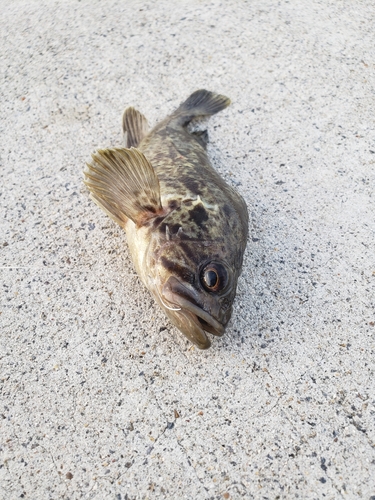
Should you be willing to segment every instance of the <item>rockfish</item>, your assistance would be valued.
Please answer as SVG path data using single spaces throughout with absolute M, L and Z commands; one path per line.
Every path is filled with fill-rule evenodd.
M 206 332 L 219 336 L 223 335 L 231 314 L 248 235 L 248 211 L 243 198 L 219 176 L 210 164 L 206 151 L 208 140 L 207 131 L 192 131 L 188 126 L 192 120 L 211 116 L 227 107 L 231 103 L 227 97 L 204 90 L 197 90 L 171 114 L 149 132 L 146 118 L 132 107 L 126 109 L 123 116 L 123 129 L 126 140 L 126 148 L 101 149 L 94 153 L 85 170 L 85 182 L 91 193 L 92 200 L 126 231 L 130 252 L 140 278 L 174 325 L 194 344 L 201 349 L 207 349 L 211 344 Z

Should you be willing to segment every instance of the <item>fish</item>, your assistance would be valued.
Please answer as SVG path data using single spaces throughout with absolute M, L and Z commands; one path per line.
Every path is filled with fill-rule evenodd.
M 84 181 L 90 192 L 91 199 L 126 231 L 129 250 L 139 277 L 170 320 L 186 338 L 200 349 L 207 349 L 212 344 L 209 335 L 222 336 L 231 316 L 248 235 L 248 210 L 244 200 L 219 174 L 212 166 L 207 155 L 208 131 L 194 128 L 194 123 L 204 120 L 226 108 L 230 103 L 230 98 L 202 89 L 194 92 L 172 113 L 150 130 L 145 116 L 131 106 L 124 111 L 122 124 L 126 146 L 98 150 L 92 154 L 92 159 L 84 168 Z

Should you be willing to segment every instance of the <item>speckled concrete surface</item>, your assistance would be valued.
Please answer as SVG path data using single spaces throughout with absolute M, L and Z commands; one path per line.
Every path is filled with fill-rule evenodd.
M 289 498 L 375 498 L 375 247 L 374 6 L 372 1 L 345 1 L 205 0 L 141 2 L 15 1 L 1 3 L 0 69 L 1 73 L 1 191 L 0 250 L 1 254 L 0 421 L 0 497 L 4 499 L 108 499 L 181 498 L 186 499 Z M 168 322 L 139 281 L 130 262 L 124 233 L 90 201 L 82 182 L 82 169 L 94 148 L 121 144 L 121 113 L 126 106 L 133 105 L 145 113 L 152 125 L 198 88 L 204 87 L 230 96 L 234 104 L 211 120 L 209 153 L 214 165 L 245 197 L 251 216 L 249 242 L 231 326 L 223 339 L 214 339 L 212 348 L 204 353 L 192 348 Z

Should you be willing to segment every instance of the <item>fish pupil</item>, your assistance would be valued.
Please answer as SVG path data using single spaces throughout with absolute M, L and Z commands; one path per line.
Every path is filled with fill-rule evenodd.
M 208 288 L 212 288 L 216 286 L 218 281 L 218 277 L 217 273 L 213 270 L 207 270 L 204 275 L 204 279 L 205 283 Z

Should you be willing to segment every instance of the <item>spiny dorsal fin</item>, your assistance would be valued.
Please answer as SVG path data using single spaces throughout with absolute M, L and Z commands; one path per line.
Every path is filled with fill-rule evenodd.
M 129 218 L 140 227 L 151 219 L 163 213 L 160 197 L 159 181 L 153 168 L 144 155 L 136 149 L 115 148 L 111 149 L 99 150 L 92 155 L 92 162 L 87 164 L 84 181 L 90 191 L 92 200 L 122 227 Z
M 193 118 L 209 116 L 213 115 L 226 108 L 231 103 L 230 99 L 222 95 L 216 94 L 206 90 L 202 89 L 196 91 L 184 102 L 177 109 L 174 114 L 175 116 L 180 118 L 183 125 L 188 124 Z
M 123 116 L 122 122 L 123 126 L 123 133 L 126 134 L 126 147 L 129 148 L 133 147 L 137 147 L 143 138 L 147 135 L 148 131 L 148 124 L 147 120 L 144 115 L 134 108 L 130 107 L 124 111 Z

